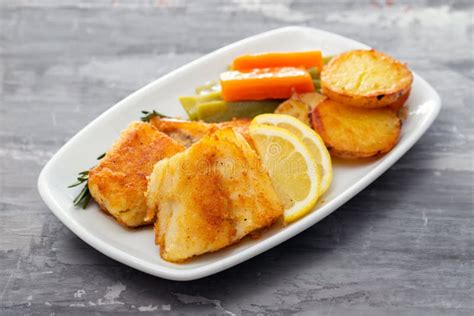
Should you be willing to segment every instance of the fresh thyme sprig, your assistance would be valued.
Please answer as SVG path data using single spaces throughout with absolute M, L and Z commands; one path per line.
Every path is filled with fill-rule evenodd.
M 169 118 L 169 116 L 164 115 L 153 110 L 152 112 L 146 111 L 142 111 L 140 112 L 144 115 L 139 119 L 144 122 L 149 122 L 152 118 L 157 116 L 161 118 Z
M 91 196 L 88 185 L 89 173 L 88 169 L 79 173 L 75 183 L 71 184 L 73 185 L 68 186 L 68 188 L 72 188 L 80 185 L 84 183 L 85 183 L 85 185 L 78 195 L 77 195 L 73 201 L 74 206 L 81 206 L 82 204 L 82 208 L 85 209 L 90 201 L 91 197 Z M 106 153 L 103 154 L 96 158 L 98 160 L 102 159 L 106 154 Z

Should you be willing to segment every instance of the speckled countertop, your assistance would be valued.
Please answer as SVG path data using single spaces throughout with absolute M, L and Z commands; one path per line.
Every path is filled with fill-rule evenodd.
M 474 314 L 474 120 L 473 3 L 469 1 L 284 1 L 123 1 L 3 0 L 0 7 L 0 314 L 128 314 L 132 313 L 195 314 L 353 314 Z M 443 100 L 443 109 L 432 127 L 400 161 L 365 190 L 323 221 L 274 249 L 222 273 L 196 281 L 179 283 L 152 277 L 109 259 L 80 240 L 55 218 L 40 199 L 36 186 L 37 177 L 43 165 L 71 136 L 109 107 L 143 85 L 208 52 L 250 35 L 290 24 L 312 26 L 341 34 L 369 44 L 406 62 L 438 90 Z

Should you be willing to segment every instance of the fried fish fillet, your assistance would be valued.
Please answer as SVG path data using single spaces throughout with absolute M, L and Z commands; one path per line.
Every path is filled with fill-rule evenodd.
M 155 116 L 149 122 L 160 131 L 166 134 L 185 147 L 189 147 L 206 135 L 210 134 L 220 129 L 228 127 L 233 127 L 248 140 L 250 139 L 248 132 L 248 127 L 250 123 L 250 119 L 236 119 L 231 121 L 219 123 L 207 123 L 200 121 L 189 121 L 174 119 L 162 118 Z
M 204 137 L 185 151 L 156 164 L 149 179 L 147 192 L 148 218 L 153 218 L 156 211 L 158 211 L 157 220 L 155 224 L 155 241 L 159 244 L 162 258 L 172 262 L 181 262 L 194 256 L 218 250 L 234 243 L 253 231 L 270 225 L 283 215 L 283 204 L 275 192 L 268 174 L 264 169 L 257 154 L 239 133 L 230 128 L 224 128 Z
M 177 142 L 185 147 L 188 147 L 199 140 L 204 136 L 212 132 L 214 128 L 213 124 L 209 124 L 204 122 L 198 121 L 189 121 L 174 119 L 165 119 L 155 116 L 150 120 L 150 124 L 151 124 L 155 127 L 161 132 L 166 134 Z
M 146 210 L 146 200 L 144 195 L 147 185 L 147 177 L 152 172 L 154 164 L 162 159 L 173 155 L 184 150 L 184 147 L 165 134 L 160 132 L 151 124 L 139 122 L 133 122 L 121 134 L 119 139 L 95 167 L 89 171 L 89 189 L 92 196 L 104 211 L 110 214 L 121 224 L 127 227 L 135 227 L 152 223 L 152 219 L 145 220 Z
M 235 119 L 230 121 L 215 124 L 217 130 L 229 127 L 231 127 L 237 132 L 240 134 L 252 145 L 253 143 L 249 133 L 249 126 L 252 120 L 248 119 Z

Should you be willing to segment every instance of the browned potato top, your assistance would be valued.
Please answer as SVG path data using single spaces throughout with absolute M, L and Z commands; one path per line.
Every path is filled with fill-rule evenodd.
M 321 86 L 323 94 L 336 101 L 352 106 L 373 108 L 386 106 L 393 103 L 410 89 L 413 79 L 412 73 L 404 64 L 389 56 L 374 50 L 353 50 L 339 55 L 333 58 L 323 69 L 321 73 Z
M 369 157 L 388 152 L 395 146 L 398 141 L 401 127 L 401 122 L 395 111 L 387 107 L 378 109 L 369 109 L 347 106 L 329 99 L 319 104 L 313 111 L 312 116 L 312 123 L 313 127 L 320 135 L 323 139 L 330 152 L 333 156 L 344 158 L 362 158 Z

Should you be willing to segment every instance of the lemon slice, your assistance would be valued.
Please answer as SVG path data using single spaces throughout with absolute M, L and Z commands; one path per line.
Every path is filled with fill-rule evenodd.
M 307 147 L 315 159 L 318 165 L 319 174 L 321 175 L 321 182 L 319 196 L 322 196 L 328 189 L 332 181 L 332 164 L 330 155 L 321 137 L 312 129 L 296 118 L 288 115 L 280 114 L 262 114 L 253 119 L 252 124 L 262 124 L 275 126 L 283 128 L 295 134 Z
M 251 124 L 249 130 L 256 149 L 260 156 L 264 166 L 269 173 L 276 191 L 282 199 L 285 208 L 284 215 L 285 224 L 291 222 L 305 215 L 313 208 L 317 201 L 320 188 L 320 178 L 316 160 L 301 140 L 295 135 L 285 129 L 267 125 Z

